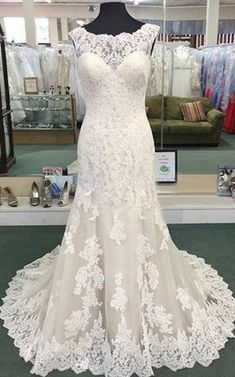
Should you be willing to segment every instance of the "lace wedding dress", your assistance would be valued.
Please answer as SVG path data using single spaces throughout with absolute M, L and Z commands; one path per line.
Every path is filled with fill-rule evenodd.
M 218 352 L 233 334 L 235 314 L 235 301 L 226 283 L 204 260 L 178 249 L 171 239 L 168 229 L 162 217 L 155 188 L 154 169 L 154 145 L 150 127 L 145 112 L 145 94 L 150 68 L 150 50 L 158 31 L 158 26 L 147 24 L 132 34 L 124 33 L 114 36 L 105 34 L 95 35 L 82 28 L 76 29 L 71 33 L 76 45 L 79 71 L 86 101 L 86 113 L 78 143 L 78 186 L 62 242 L 54 250 L 20 270 L 10 283 L 1 311 L 1 317 L 25 360 L 34 363 L 31 372 L 45 377 L 53 368 L 62 371 L 70 368 L 77 374 L 88 369 L 95 375 L 103 374 L 107 377 L 127 377 L 134 373 L 142 377 L 153 375 L 153 367 L 166 366 L 173 370 L 194 366 L 196 361 L 206 367 L 219 356 Z

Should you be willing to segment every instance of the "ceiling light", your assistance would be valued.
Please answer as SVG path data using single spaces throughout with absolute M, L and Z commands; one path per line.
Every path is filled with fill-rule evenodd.
M 94 5 L 89 5 L 88 8 L 89 13 L 90 12 L 94 12 L 96 8 L 95 7 Z

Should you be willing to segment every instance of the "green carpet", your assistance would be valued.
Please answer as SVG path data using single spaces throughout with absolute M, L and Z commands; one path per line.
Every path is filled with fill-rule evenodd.
M 235 135 L 232 135 L 222 132 L 221 137 L 221 141 L 218 147 L 207 147 L 203 146 L 193 147 L 175 147 L 178 151 L 178 173 L 188 173 L 215 174 L 217 171 L 217 164 L 235 164 Z M 76 158 L 77 154 L 76 150 L 77 148 L 75 144 L 69 145 L 15 145 L 16 164 L 12 167 L 8 173 L 9 176 L 17 176 L 31 174 L 41 174 L 43 166 L 65 166 L 73 162 Z
M 235 254 L 234 250 L 235 238 L 235 224 L 189 224 L 185 225 L 169 225 L 169 230 L 174 241 L 179 248 L 202 257 L 217 270 L 222 275 L 233 291 L 235 291 Z M 0 258 L 1 264 L 0 287 L 0 297 L 3 297 L 8 282 L 14 275 L 16 270 L 22 268 L 25 264 L 29 263 L 53 249 L 56 245 L 60 243 L 64 232 L 64 227 L 60 226 L 40 227 L 33 226 L 31 227 L 0 227 Z M 225 348 L 220 353 L 220 359 L 216 360 L 207 368 L 197 365 L 192 369 L 185 369 L 177 372 L 173 372 L 165 368 L 155 370 L 155 376 L 160 377 L 234 377 L 235 373 L 235 339 L 230 339 Z M 13 340 L 7 335 L 7 330 L 0 325 L 0 377 L 30 377 L 31 363 L 25 363 L 23 359 L 19 357 L 18 350 L 13 344 Z M 48 375 L 51 377 L 72 377 L 77 376 L 71 371 L 60 372 L 55 371 Z M 92 376 L 90 372 L 86 372 L 79 375 L 82 377 Z
M 217 164 L 235 164 L 235 134 L 233 135 L 222 132 L 221 137 L 220 143 L 218 147 L 205 147 L 201 146 L 197 147 L 178 147 L 178 170 L 180 173 L 207 174 L 217 174 Z
M 66 166 L 73 162 L 77 158 L 76 146 L 75 144 L 57 145 L 42 145 L 37 144 L 35 145 L 15 145 L 14 149 L 16 158 L 16 164 L 12 166 L 8 173 L 9 176 L 20 176 L 30 174 L 41 174 L 43 166 Z

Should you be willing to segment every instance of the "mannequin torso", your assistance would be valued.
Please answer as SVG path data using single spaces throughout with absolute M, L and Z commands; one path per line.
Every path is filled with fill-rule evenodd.
M 95 20 L 88 24 L 84 27 L 87 31 L 96 34 L 110 34 L 114 36 L 123 32 L 133 33 L 141 27 L 144 24 L 130 16 L 126 9 L 125 4 L 120 2 L 109 2 L 107 3 L 103 3 L 100 8 L 100 12 L 98 16 Z
M 145 24 L 133 18 L 127 11 L 125 4 L 120 2 L 108 2 L 106 3 L 102 3 L 100 7 L 100 12 L 97 18 L 93 21 L 85 26 L 83 27 L 89 32 L 97 35 L 100 34 L 109 34 L 114 36 L 119 34 L 123 32 L 133 33 L 142 27 Z M 152 46 L 151 55 L 155 44 L 155 40 Z

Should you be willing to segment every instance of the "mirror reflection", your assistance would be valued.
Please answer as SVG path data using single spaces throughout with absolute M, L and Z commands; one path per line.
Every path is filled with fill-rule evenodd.
M 226 117 L 229 99 L 234 91 L 235 67 L 235 28 L 234 3 L 227 1 L 176 1 L 166 0 L 166 36 L 164 68 L 166 88 L 164 117 L 165 121 L 163 142 L 165 148 L 172 144 L 178 151 L 178 169 L 180 173 L 199 173 L 217 174 L 217 164 L 232 164 L 235 144 L 234 136 L 226 127 Z M 230 125 L 235 122 L 234 116 L 228 121 Z
M 138 20 L 159 25 L 160 29 L 158 40 L 152 52 L 152 65 L 146 100 L 146 110 L 154 137 L 156 149 L 175 148 L 178 152 L 178 172 L 183 173 L 216 173 L 217 163 L 232 164 L 232 155 L 235 146 L 233 133 L 234 121 L 233 108 L 234 104 L 235 60 L 235 22 L 233 1 L 199 1 L 183 0 L 143 1 L 125 1 L 129 13 Z M 50 6 L 50 18 L 47 14 L 48 6 L 44 5 L 44 16 L 36 4 L 34 8 L 35 27 L 30 36 L 26 34 L 28 20 L 21 9 L 17 15 L 12 13 L 10 4 L 1 5 L 2 12 L 0 21 L 5 34 L 13 129 L 14 147 L 16 162 L 5 174 L 12 175 L 40 174 L 44 166 L 70 166 L 72 172 L 76 172 L 76 143 L 85 112 L 85 107 L 77 70 L 77 63 L 74 47 L 68 36 L 69 32 L 79 26 L 83 26 L 95 19 L 99 12 L 99 3 L 85 0 L 77 3 L 76 7 L 64 4 L 58 13 L 53 2 Z M 62 14 L 66 7 L 66 17 Z M 8 151 L 10 146 L 6 140 Z M 3 106 L 5 100 L 2 94 Z

